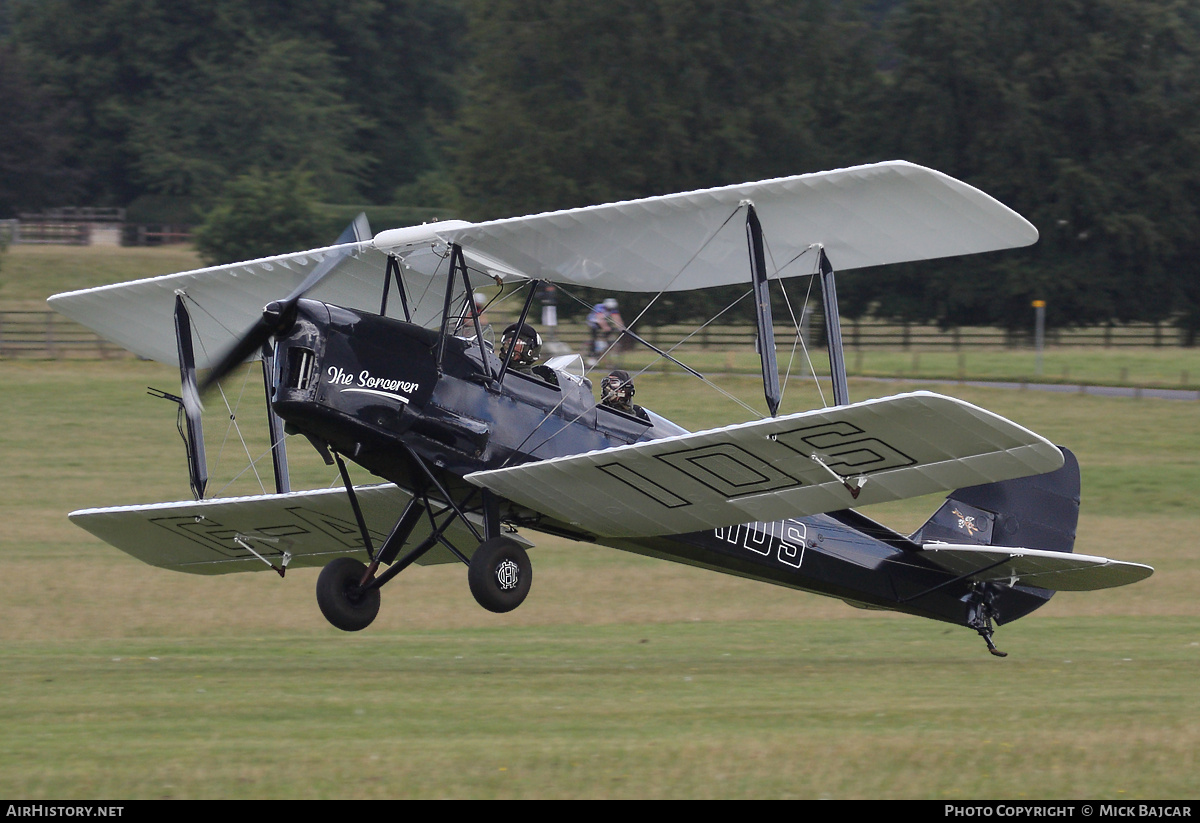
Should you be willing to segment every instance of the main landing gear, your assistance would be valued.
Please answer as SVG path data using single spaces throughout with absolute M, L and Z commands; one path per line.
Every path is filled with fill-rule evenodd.
M 376 553 L 341 455 L 332 452 L 339 466 L 362 537 L 369 565 L 350 557 L 338 557 L 325 566 L 318 577 L 316 591 L 318 604 L 324 616 L 335 627 L 345 631 L 360 631 L 372 623 L 379 612 L 381 587 L 437 545 L 444 546 L 468 566 L 468 583 L 473 596 L 482 607 L 497 614 L 515 610 L 527 598 L 532 580 L 532 567 L 524 547 L 515 539 L 500 534 L 498 502 L 488 491 L 480 491 L 485 534 L 481 534 L 465 513 L 470 499 L 457 504 L 419 458 L 410 453 L 415 462 L 424 470 L 430 485 L 440 492 L 440 500 L 432 502 L 426 489 L 414 495 Z M 469 558 L 446 538 L 445 532 L 456 519 L 465 525 L 481 542 Z M 427 516 L 431 527 L 431 535 L 398 560 L 400 551 L 422 518 Z M 377 574 L 382 563 L 388 566 L 382 573 Z
M 525 549 L 513 539 L 503 536 L 482 542 L 468 563 L 468 581 L 473 596 L 483 608 L 496 613 L 505 613 L 513 610 L 523 603 L 530 589 L 532 578 L 532 566 Z M 368 574 L 372 568 L 353 558 L 340 556 L 325 566 L 318 577 L 316 589 L 317 601 L 321 612 L 334 627 L 348 632 L 359 631 L 369 626 L 378 615 L 381 599 L 379 587 L 383 581 Z

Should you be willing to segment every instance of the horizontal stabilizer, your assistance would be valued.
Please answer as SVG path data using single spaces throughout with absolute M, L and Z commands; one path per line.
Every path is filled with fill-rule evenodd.
M 933 543 L 922 546 L 924 556 L 952 573 L 969 576 L 972 580 L 1039 587 L 1053 591 L 1087 591 L 1121 586 L 1137 582 L 1150 576 L 1154 570 L 1146 565 L 1087 555 L 1032 549 L 964 544 Z
M 285 552 L 291 555 L 288 568 L 322 566 L 337 556 L 352 555 L 365 560 L 362 539 L 345 490 L 336 488 L 291 493 L 80 510 L 70 514 L 71 521 L 108 543 L 153 566 L 197 574 L 218 574 L 271 569 L 263 559 L 280 566 Z M 374 545 L 378 549 L 411 495 L 391 484 L 354 487 Z M 474 537 L 457 519 L 447 531 L 448 540 L 457 545 L 474 545 Z M 460 561 L 447 550 L 438 545 L 417 561 L 424 565 Z M 420 522 L 408 541 L 414 546 L 430 533 L 427 517 Z
M 1052 471 L 1063 465 L 1063 453 L 1052 443 L 1006 419 L 960 400 L 926 392 L 916 392 L 571 456 L 467 475 L 467 480 L 515 502 L 600 537 L 627 537 L 685 533 L 753 521 L 767 522 L 900 499 Z

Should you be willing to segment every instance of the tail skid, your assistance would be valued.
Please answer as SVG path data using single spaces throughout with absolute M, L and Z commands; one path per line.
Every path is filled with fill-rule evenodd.
M 975 565 L 949 566 L 935 544 L 954 544 L 961 547 L 989 547 L 1030 548 L 1062 553 L 1073 553 L 1080 501 L 1080 474 L 1077 459 L 1068 449 L 1062 449 L 1064 464 L 1058 470 L 1044 474 L 959 489 L 951 493 L 943 504 L 910 539 L 928 548 L 929 558 L 968 579 L 976 577 L 967 615 L 968 625 L 982 635 L 992 655 L 1004 656 L 992 642 L 992 622 L 1002 625 L 1027 615 L 1046 603 L 1055 594 L 1051 589 L 1018 584 L 1019 576 L 1013 575 L 1004 583 L 978 575 L 1001 568 L 1003 555 L 986 556 L 980 551 Z

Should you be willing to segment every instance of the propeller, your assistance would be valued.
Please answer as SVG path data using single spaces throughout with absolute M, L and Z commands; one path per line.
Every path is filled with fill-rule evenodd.
M 275 337 L 287 332 L 294 324 L 298 302 L 307 293 L 313 289 L 347 257 L 352 253 L 351 249 L 342 248 L 328 254 L 283 301 L 272 301 L 264 307 L 262 315 L 213 366 L 199 387 L 199 394 L 205 393 L 236 368 Z M 365 213 L 360 213 L 342 233 L 335 242 L 336 246 L 363 241 L 371 237 L 370 228 Z
M 185 438 L 188 451 L 189 481 L 196 500 L 203 498 L 208 478 L 202 429 L 202 407 L 197 386 L 194 353 L 190 318 L 182 294 L 177 294 L 174 314 L 181 381 L 181 397 L 176 399 L 184 414 L 187 434 Z

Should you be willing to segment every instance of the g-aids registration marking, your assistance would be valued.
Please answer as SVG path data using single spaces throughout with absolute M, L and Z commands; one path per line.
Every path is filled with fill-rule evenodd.
M 773 554 L 779 562 L 789 567 L 798 569 L 802 564 L 807 537 L 807 527 L 804 523 L 791 519 L 769 523 L 749 523 L 714 529 L 713 534 L 717 539 L 767 558 Z

